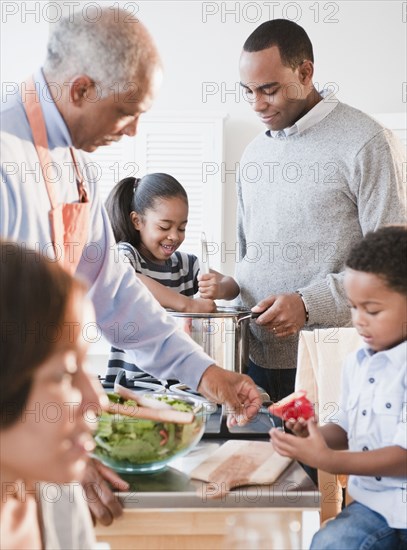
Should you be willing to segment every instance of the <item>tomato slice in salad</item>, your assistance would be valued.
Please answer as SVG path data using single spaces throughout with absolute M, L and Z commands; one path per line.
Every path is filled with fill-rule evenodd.
M 160 434 L 162 438 L 160 442 L 160 446 L 164 446 L 167 442 L 169 438 L 168 433 L 166 430 L 163 429 L 159 431 L 159 435 Z
M 311 418 L 314 414 L 314 410 L 313 405 L 306 396 L 306 391 L 300 390 L 289 395 L 278 402 L 273 404 L 269 408 L 269 412 L 274 415 L 279 417 L 286 421 L 292 418 L 296 420 L 301 417 L 305 419 Z

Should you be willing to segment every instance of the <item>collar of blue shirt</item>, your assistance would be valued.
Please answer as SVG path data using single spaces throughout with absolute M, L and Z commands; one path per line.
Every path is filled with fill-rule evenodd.
M 325 89 L 319 92 L 323 99 L 323 100 L 319 102 L 308 112 L 292 126 L 278 131 L 267 130 L 266 133 L 269 137 L 278 138 L 285 138 L 292 135 L 298 134 L 313 126 L 322 120 L 332 112 L 339 102 L 335 96 L 334 93 L 327 89 Z
M 47 130 L 48 144 L 50 150 L 59 147 L 72 147 L 72 140 L 69 131 L 52 97 L 50 89 L 52 89 L 54 95 L 59 98 L 62 93 L 59 83 L 46 82 L 42 69 L 40 67 L 34 74 L 34 81 L 35 81 Z
M 402 365 L 406 366 L 407 350 L 407 341 L 404 341 L 392 348 L 383 351 L 375 352 L 367 346 L 360 348 L 357 353 L 357 360 L 360 365 L 363 361 L 373 356 L 376 358 L 381 358 L 387 362 L 391 362 L 394 366 L 398 366 Z

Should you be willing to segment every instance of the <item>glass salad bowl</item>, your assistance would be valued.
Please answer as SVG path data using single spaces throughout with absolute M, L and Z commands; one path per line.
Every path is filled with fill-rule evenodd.
M 150 400 L 156 400 L 163 404 L 158 406 L 160 410 L 174 410 L 193 414 L 192 423 L 180 423 L 163 420 L 153 420 L 128 416 L 117 412 L 102 412 L 94 438 L 96 443 L 93 455 L 106 465 L 120 473 L 144 473 L 153 472 L 165 468 L 170 461 L 187 453 L 200 441 L 205 429 L 205 408 L 203 403 L 192 398 L 167 393 L 165 394 L 144 394 L 143 406 L 149 406 Z M 133 401 L 124 399 L 115 393 L 108 393 L 111 406 L 124 406 L 137 412 L 137 404 Z

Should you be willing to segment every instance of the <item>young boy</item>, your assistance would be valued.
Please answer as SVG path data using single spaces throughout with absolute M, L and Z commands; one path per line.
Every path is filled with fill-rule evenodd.
M 289 456 L 316 468 L 335 474 L 350 474 L 348 490 L 354 501 L 314 536 L 311 548 L 385 549 L 407 548 L 407 428 L 406 424 L 407 352 L 406 332 L 407 324 L 407 226 L 387 226 L 369 234 L 352 249 L 347 261 L 345 276 L 345 289 L 351 310 L 353 324 L 367 344 L 347 358 L 343 369 L 341 398 L 337 417 L 334 422 L 318 427 L 314 419 L 287 422 L 287 426 L 299 437 L 273 429 L 271 433 L 274 448 L 283 456 Z

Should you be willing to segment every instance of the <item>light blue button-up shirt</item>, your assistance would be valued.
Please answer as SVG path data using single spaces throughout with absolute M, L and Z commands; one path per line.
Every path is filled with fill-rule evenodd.
M 91 158 L 82 151 L 75 152 L 87 186 L 90 203 L 90 219 L 88 240 L 83 252 L 76 274 L 88 283 L 90 296 L 95 306 L 99 336 L 103 333 L 110 343 L 129 352 L 134 362 L 143 369 L 161 379 L 180 379 L 191 387 L 196 388 L 205 370 L 213 362 L 190 337 L 178 329 L 176 324 L 135 275 L 131 266 L 118 260 L 115 241 L 108 217 L 99 197 L 97 171 Z M 0 136 L 1 158 L 0 214 L 0 235 L 4 238 L 18 241 L 28 248 L 32 248 L 50 257 L 55 258 L 48 216 L 50 205 L 37 154 L 32 139 L 32 134 L 23 106 L 21 94 L 17 91 L 2 104 L 1 114 L 2 124 Z M 69 148 L 72 144 L 70 133 L 52 98 L 41 69 L 34 76 L 45 121 L 53 171 L 51 175 L 58 203 L 70 203 L 78 200 L 76 180 Z M 24 83 L 20 89 L 23 96 L 25 92 Z
M 367 451 L 395 445 L 407 450 L 407 342 L 403 342 L 393 348 L 375 353 L 368 348 L 363 347 L 348 357 L 342 373 L 342 390 L 338 413 L 335 420 L 347 433 L 350 451 Z M 396 477 L 350 476 L 348 487 L 350 495 L 357 501 L 376 511 L 385 517 L 390 527 L 407 529 L 407 478 Z

